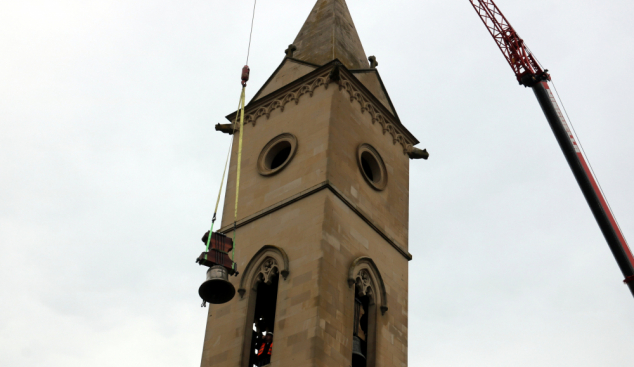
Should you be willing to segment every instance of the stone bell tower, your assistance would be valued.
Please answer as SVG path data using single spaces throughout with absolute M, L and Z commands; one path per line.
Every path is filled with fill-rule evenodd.
M 230 302 L 219 305 L 210 305 L 201 366 L 251 367 L 263 360 L 257 355 L 266 333 L 274 334 L 269 363 L 274 367 L 333 366 L 349 367 L 401 367 L 407 365 L 408 301 L 408 231 L 409 158 L 426 158 L 426 152 L 413 147 L 419 142 L 401 123 L 379 75 L 375 57 L 367 58 L 344 0 L 318 0 L 282 62 L 246 107 L 243 133 L 243 145 L 235 256 L 240 275 L 228 278 L 239 292 Z M 233 227 L 238 137 L 235 133 L 221 232 L 230 235 Z M 233 122 L 235 112 L 227 118 Z

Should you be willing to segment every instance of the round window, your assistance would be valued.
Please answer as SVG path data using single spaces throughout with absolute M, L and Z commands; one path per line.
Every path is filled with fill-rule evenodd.
M 362 144 L 358 147 L 357 158 L 359 167 L 362 175 L 369 184 L 375 189 L 380 191 L 385 189 L 387 182 L 387 172 L 383 160 L 376 150 L 368 144 Z
M 286 132 L 276 137 L 266 144 L 259 156 L 257 164 L 258 170 L 261 175 L 266 176 L 274 175 L 285 167 L 290 162 L 294 155 L 297 148 L 297 140 L 295 136 Z

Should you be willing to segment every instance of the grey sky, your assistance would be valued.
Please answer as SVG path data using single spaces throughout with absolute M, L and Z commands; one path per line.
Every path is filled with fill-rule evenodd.
M 238 105 L 240 70 L 245 61 L 252 1 L 0 1 L 0 286 L 0 366 L 199 366 L 206 316 L 196 292 L 205 272 L 193 262 L 201 249 L 200 237 L 208 226 L 229 140 L 212 128 Z M 530 89 L 521 88 L 468 1 L 347 0 L 366 53 L 378 57 L 380 73 L 403 123 L 431 153 L 430 161 L 411 162 L 410 241 L 409 365 L 414 366 L 574 366 L 578 367 L 627 366 L 634 363 L 634 302 Z M 627 239 L 634 242 L 634 180 L 631 112 L 634 78 L 630 71 L 634 53 L 634 5 L 631 1 L 497 0 L 498 5 L 552 75 Z M 279 64 L 312 7 L 315 0 L 259 0 L 250 59 L 252 76 L 247 95 L 251 97 Z

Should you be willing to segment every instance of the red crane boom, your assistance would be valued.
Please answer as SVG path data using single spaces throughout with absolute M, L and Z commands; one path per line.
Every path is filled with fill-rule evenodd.
M 493 0 L 469 0 L 498 46 L 514 72 L 519 83 L 524 86 L 532 88 L 566 159 L 599 226 L 625 278 L 624 282 L 629 286 L 630 290 L 634 296 L 634 258 L 622 233 L 582 153 L 579 145 L 576 141 L 547 83 L 551 80 L 548 70 L 543 70 L 523 41 L 496 5 Z
M 483 22 L 485 26 L 497 44 L 507 61 L 515 73 L 518 81 L 523 85 L 522 78 L 529 78 L 536 75 L 546 75 L 522 40 L 499 9 L 492 0 L 470 0 L 471 3 Z

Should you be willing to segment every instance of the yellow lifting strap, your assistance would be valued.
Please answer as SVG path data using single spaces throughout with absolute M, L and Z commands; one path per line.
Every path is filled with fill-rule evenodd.
M 237 171 L 236 188 L 235 209 L 234 218 L 234 222 L 237 221 L 238 210 L 239 192 L 241 169 L 242 146 L 243 136 L 244 113 L 245 101 L 245 86 L 242 89 L 240 100 L 240 118 L 239 133 L 238 152 Z
M 222 187 L 225 179 L 228 165 L 232 150 L 233 143 L 233 139 L 232 139 L 229 147 L 226 159 L 219 191 L 214 211 L 212 218 L 211 227 L 209 233 L 208 239 L 206 245 L 206 252 L 209 252 L 211 238 L 212 238 L 211 234 L 213 234 L 214 223 L 215 223 L 222 191 Z M 233 133 L 235 136 L 238 115 L 236 112 L 236 116 L 233 122 Z M 242 100 L 242 96 L 240 97 L 238 106 L 237 110 L 240 110 Z M 205 255 L 205 259 L 207 259 L 207 255 Z
M 231 143 L 229 149 L 227 156 L 223 172 L 222 181 L 221 179 L 220 187 L 216 203 L 213 216 L 212 217 L 211 227 L 209 233 L 206 245 L 206 252 L 209 252 L 211 237 L 212 239 L 213 230 L 216 219 L 216 215 L 218 210 L 219 203 L 221 198 L 222 188 L 225 178 L 228 164 L 232 147 Z M 207 259 L 207 255 L 205 255 L 205 260 Z
M 236 187 L 235 204 L 234 221 L 234 232 L 233 236 L 234 244 L 232 250 L 232 263 L 234 259 L 235 247 L 235 239 L 238 213 L 239 191 L 240 184 L 241 166 L 242 149 L 243 133 L 244 117 L 245 101 L 245 90 L 246 86 L 243 85 L 241 94 L 239 107 L 240 119 L 240 123 L 238 131 L 239 135 L 238 146 L 238 157 L 237 166 Z M 235 268 L 235 263 L 233 263 L 233 267 Z

